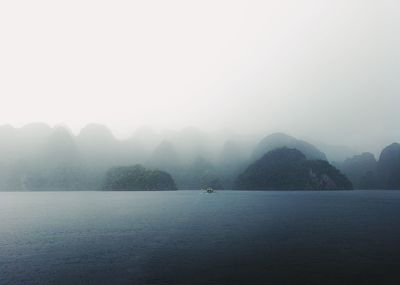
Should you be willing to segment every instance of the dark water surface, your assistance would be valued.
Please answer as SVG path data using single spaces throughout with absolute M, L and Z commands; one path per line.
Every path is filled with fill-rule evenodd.
M 0 193 L 0 284 L 234 284 L 400 284 L 400 191 L 297 192 L 264 192 L 222 191 L 212 194 L 206 194 L 195 191 L 178 191 L 174 192 L 54 192 Z

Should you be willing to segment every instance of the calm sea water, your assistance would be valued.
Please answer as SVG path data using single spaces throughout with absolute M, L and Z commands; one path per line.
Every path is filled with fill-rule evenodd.
M 195 191 L 177 191 L 173 192 L 54 192 L 0 193 L 0 284 L 367 284 L 400 284 L 400 191 L 296 192 L 260 192 L 222 191 L 212 194 L 206 194 Z

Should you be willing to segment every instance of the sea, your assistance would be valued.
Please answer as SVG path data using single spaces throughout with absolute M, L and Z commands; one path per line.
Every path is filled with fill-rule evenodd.
M 225 190 L 214 193 L 206 193 L 199 191 L 162 191 L 108 192 L 104 191 L 50 192 L 0 192 L 0 284 L 53 284 L 57 285 L 70 284 L 155 284 L 379 284 L 400 284 L 400 191 L 375 190 L 339 191 L 233 191 Z

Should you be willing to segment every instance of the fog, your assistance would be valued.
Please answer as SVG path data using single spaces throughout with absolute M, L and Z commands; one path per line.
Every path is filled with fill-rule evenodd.
M 191 125 L 210 134 L 233 133 L 256 141 L 268 134 L 279 131 L 307 140 L 330 145 L 349 146 L 358 152 L 370 151 L 376 154 L 386 145 L 394 141 L 400 141 L 399 119 L 400 93 L 400 38 L 399 1 L 361 1 L 356 0 L 310 1 L 90 1 L 1 1 L 0 6 L 0 124 L 9 124 L 18 128 L 32 122 L 44 122 L 50 125 L 66 124 L 76 136 L 87 123 L 95 122 L 107 125 L 117 137 L 126 139 L 143 126 L 148 126 L 163 134 L 178 132 Z

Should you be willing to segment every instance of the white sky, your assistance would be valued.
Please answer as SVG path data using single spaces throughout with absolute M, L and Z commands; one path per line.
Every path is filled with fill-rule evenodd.
M 50 124 L 65 123 L 76 131 L 89 122 L 106 123 L 118 135 L 126 135 L 138 126 L 147 125 L 157 128 L 178 129 L 190 125 L 206 129 L 230 128 L 240 132 L 257 132 L 284 131 L 294 135 L 355 146 L 372 147 L 400 140 L 400 0 L 348 0 L 204 1 L 117 1 L 55 1 L 34 1 L 2 0 L 0 5 L 0 124 L 19 126 L 31 122 L 43 121 Z

